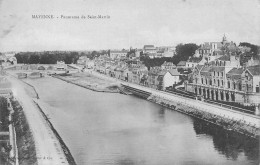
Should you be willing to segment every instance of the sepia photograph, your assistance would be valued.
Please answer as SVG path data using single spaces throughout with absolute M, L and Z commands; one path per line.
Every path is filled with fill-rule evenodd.
M 0 0 L 0 165 L 260 165 L 260 159 L 260 0 Z

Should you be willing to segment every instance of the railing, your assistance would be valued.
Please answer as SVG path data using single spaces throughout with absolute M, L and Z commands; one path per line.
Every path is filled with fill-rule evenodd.
M 254 111 L 252 111 L 245 109 L 234 106 L 229 105 L 220 103 L 213 101 L 209 100 L 205 100 L 205 102 L 211 103 L 217 105 L 218 105 L 222 107 L 228 108 L 234 110 L 235 110 L 246 113 L 253 114 L 254 114 Z

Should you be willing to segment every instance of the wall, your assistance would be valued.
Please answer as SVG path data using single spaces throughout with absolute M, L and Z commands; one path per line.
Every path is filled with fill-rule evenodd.
M 229 118 L 235 120 L 243 120 L 247 123 L 253 125 L 254 125 L 258 128 L 260 128 L 260 118 L 259 116 L 247 114 L 233 110 L 215 105 L 203 102 L 204 101 L 195 100 L 186 98 L 176 95 L 168 93 L 161 91 L 156 91 L 156 90 L 137 85 L 133 84 L 126 83 L 122 82 L 122 84 L 142 90 L 146 91 L 164 98 L 166 99 L 173 100 L 181 104 L 196 108 L 209 113 L 221 116 L 225 116 L 225 118 Z
M 163 85 L 164 83 L 164 88 L 171 86 L 174 84 L 177 84 L 179 81 L 179 76 L 172 76 L 168 71 L 164 76 L 164 81 Z

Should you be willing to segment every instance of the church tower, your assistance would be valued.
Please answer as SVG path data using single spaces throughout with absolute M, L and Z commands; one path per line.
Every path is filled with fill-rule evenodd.
M 225 45 L 227 43 L 227 39 L 225 35 L 225 33 L 222 39 L 222 44 Z

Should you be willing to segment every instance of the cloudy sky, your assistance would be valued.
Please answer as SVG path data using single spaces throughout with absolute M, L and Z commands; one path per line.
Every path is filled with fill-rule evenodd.
M 77 50 L 100 49 L 119 49 L 133 47 L 141 48 L 144 44 L 153 44 L 157 46 L 170 45 L 175 45 L 179 43 L 198 43 L 214 41 L 220 41 L 225 32 L 228 39 L 238 43 L 242 41 L 260 45 L 260 0 L 32 0 L 0 0 L 0 51 L 31 51 L 54 50 Z M 68 16 L 108 15 L 111 19 L 60 19 L 61 15 Z M 31 15 L 51 15 L 55 15 L 55 19 L 33 19 Z

